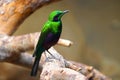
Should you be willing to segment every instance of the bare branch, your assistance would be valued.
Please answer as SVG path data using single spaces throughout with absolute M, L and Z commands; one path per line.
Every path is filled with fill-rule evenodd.
M 43 68 L 42 72 L 40 76 L 40 80 L 52 80 L 50 79 L 57 80 L 61 79 L 64 80 L 97 80 L 95 79 L 100 80 L 112 80 L 110 79 L 109 78 L 105 76 L 101 73 L 95 69 L 91 66 L 89 66 L 79 63 L 71 61 L 68 61 L 63 58 L 54 48 L 50 48 L 49 51 L 55 56 L 52 56 L 48 53 L 46 51 L 46 54 L 47 58 L 46 58 L 42 61 L 43 67 Z
M 52 56 L 46 52 L 44 53 L 46 54 L 42 55 L 41 61 L 39 65 L 39 69 L 41 73 L 40 78 L 43 79 L 53 79 L 57 80 L 61 78 L 65 80 L 65 79 L 70 80 L 70 79 L 79 80 L 86 80 L 94 77 L 95 78 L 99 78 L 99 80 L 110 80 L 92 67 L 84 65 L 80 63 L 79 64 L 79 65 L 72 62 L 70 62 L 64 59 L 54 48 L 50 48 L 49 50 L 53 56 Z M 25 51 L 33 49 L 38 39 L 39 35 L 39 33 L 32 33 L 34 34 L 30 34 L 19 36 L 14 36 L 0 35 L 0 61 L 3 62 L 7 62 L 13 64 L 14 64 L 28 68 L 30 68 L 32 67 L 34 58 L 33 58 L 31 54 L 27 53 L 25 53 Z M 61 42 L 59 43 L 63 44 L 65 43 L 63 42 L 68 40 L 61 39 Z M 69 40 L 67 43 L 70 42 Z M 71 76 L 73 77 L 68 77 Z M 61 43 L 62 41 L 63 43 Z M 43 64 L 43 68 L 42 66 Z
M 47 4 L 53 2 L 58 1 L 60 0 L 1 0 L 0 3 L 0 26 L 1 24 L 0 29 L 0 34 L 5 34 L 10 35 L 14 33 L 22 22 L 31 14 L 37 9 Z
M 17 57 L 14 56 L 19 56 L 20 54 L 20 53 L 30 50 L 32 50 L 36 44 L 39 37 L 40 33 L 36 32 L 37 33 L 33 33 L 19 36 L 14 36 L 0 35 L 0 61 L 4 60 L 5 62 L 5 60 L 10 61 L 12 61 L 8 59 L 10 59 L 15 60 L 13 59 Z M 64 46 L 70 46 L 72 42 L 68 40 L 60 39 L 60 43 L 59 41 L 58 43 Z M 66 42 L 67 43 L 64 42 L 65 40 Z M 11 58 L 12 57 L 14 58 Z
M 74 43 L 69 40 L 61 39 L 59 39 L 58 43 L 59 45 L 63 45 L 69 47 Z

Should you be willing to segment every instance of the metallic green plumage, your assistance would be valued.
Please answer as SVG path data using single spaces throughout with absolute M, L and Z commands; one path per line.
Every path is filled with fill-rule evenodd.
M 39 61 L 41 58 L 41 56 L 44 51 L 49 49 L 50 47 L 55 45 L 59 39 L 62 31 L 62 23 L 61 18 L 64 14 L 68 12 L 68 10 L 63 11 L 57 10 L 55 11 L 53 11 L 49 16 L 48 20 L 44 25 L 41 31 L 41 33 L 36 47 L 34 52 L 33 57 L 35 57 L 35 60 L 32 68 L 31 75 L 32 76 L 36 76 L 39 63 Z

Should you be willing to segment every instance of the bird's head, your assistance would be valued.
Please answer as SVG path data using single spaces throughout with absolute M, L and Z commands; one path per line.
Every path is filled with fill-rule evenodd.
M 66 13 L 70 11 L 68 10 L 62 11 L 58 10 L 54 10 L 56 11 L 51 12 L 49 16 L 49 21 L 56 21 L 54 22 L 60 21 L 62 16 Z

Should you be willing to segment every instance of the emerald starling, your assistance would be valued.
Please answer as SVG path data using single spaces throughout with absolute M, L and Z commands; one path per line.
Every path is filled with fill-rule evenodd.
M 51 12 L 49 16 L 48 20 L 44 25 L 42 28 L 40 36 L 34 52 L 33 57 L 35 57 L 35 60 L 32 68 L 31 75 L 32 76 L 36 76 L 38 69 L 39 63 L 41 56 L 44 51 L 48 51 L 49 53 L 48 49 L 53 46 L 57 43 L 60 37 L 62 30 L 62 23 L 61 18 L 64 14 L 68 12 L 68 10 L 62 11 L 58 10 L 54 10 L 56 11 Z

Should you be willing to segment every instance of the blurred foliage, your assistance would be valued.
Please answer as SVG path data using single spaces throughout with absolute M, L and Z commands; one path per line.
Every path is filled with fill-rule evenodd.
M 108 76 L 113 78 L 115 80 L 119 80 L 120 78 L 120 66 L 119 62 L 120 58 L 120 12 L 120 1 L 118 0 L 112 0 L 106 1 L 108 0 L 103 1 L 97 0 L 65 0 L 49 5 L 38 10 L 28 18 L 25 21 L 20 27 L 16 33 L 15 34 L 15 35 L 28 34 L 26 33 L 38 32 L 40 31 L 42 26 L 47 19 L 48 18 L 48 14 L 53 10 L 59 9 L 62 10 L 69 9 L 70 13 L 66 15 L 62 18 L 63 23 L 63 27 L 62 38 L 68 39 L 74 42 L 74 45 L 69 48 L 64 47 L 56 45 L 55 47 L 66 59 L 78 61 L 93 66 L 101 71 Z M 14 65 L 3 63 L 0 64 L 0 69 L 2 69 L 0 72 L 0 80 L 29 80 L 38 79 L 39 74 L 37 78 L 31 78 L 29 74 L 30 74 L 30 70 L 27 70 L 23 68 Z

